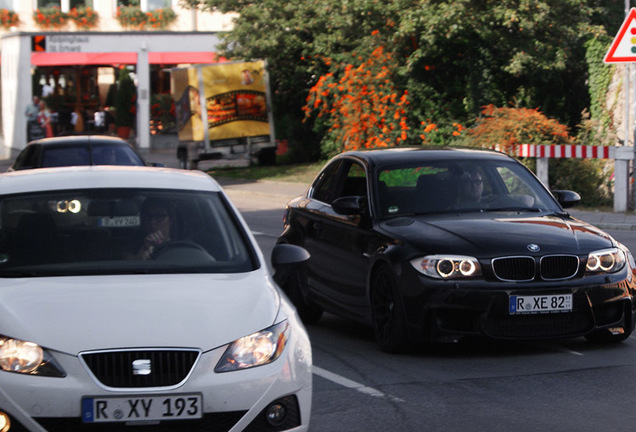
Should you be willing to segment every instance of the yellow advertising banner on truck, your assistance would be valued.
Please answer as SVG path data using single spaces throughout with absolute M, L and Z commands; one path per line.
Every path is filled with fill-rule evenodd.
M 242 152 L 238 147 L 257 155 L 264 151 L 275 157 L 275 141 L 269 99 L 269 87 L 265 61 L 259 60 L 248 62 L 230 62 L 207 65 L 197 65 L 186 68 L 175 68 L 171 70 L 171 89 L 176 109 L 178 136 L 180 141 L 204 142 L 207 152 L 234 154 Z

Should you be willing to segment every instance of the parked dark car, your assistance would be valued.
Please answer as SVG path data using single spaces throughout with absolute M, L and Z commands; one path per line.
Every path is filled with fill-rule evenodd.
M 576 204 L 581 197 L 573 191 L 550 191 L 526 168 L 513 158 L 497 152 L 459 149 L 391 149 L 349 152 L 336 156 L 321 170 L 305 195 L 291 200 L 285 212 L 284 230 L 277 242 L 303 246 L 311 255 L 303 271 L 280 272 L 275 275 L 307 324 L 318 321 L 323 310 L 372 325 L 377 342 L 384 351 L 401 351 L 415 343 L 428 341 L 455 342 L 466 336 L 485 336 L 498 339 L 547 339 L 585 336 L 589 341 L 616 342 L 626 339 L 634 329 L 634 260 L 628 249 L 602 230 L 572 217 L 563 209 Z
M 83 135 L 79 136 L 63 136 L 36 140 L 29 142 L 25 148 L 19 153 L 8 171 L 14 171 L 26 169 L 68 166 L 93 165 L 118 165 L 141 166 L 157 166 L 158 164 L 147 163 L 141 155 L 127 142 L 119 138 L 100 135 Z

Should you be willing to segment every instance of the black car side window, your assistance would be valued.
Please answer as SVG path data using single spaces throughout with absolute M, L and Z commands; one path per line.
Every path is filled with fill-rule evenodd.
M 39 149 L 38 145 L 28 145 L 18 156 L 16 160 L 15 165 L 17 169 L 22 169 L 34 167 L 38 167 L 38 162 L 37 158 L 39 153 Z
M 339 196 L 360 196 L 367 197 L 366 175 L 363 167 L 353 162 L 349 167 L 346 178 L 344 180 L 342 190 Z
M 312 190 L 311 197 L 319 201 L 329 204 L 337 197 L 336 182 L 339 169 L 341 165 L 341 161 L 337 161 L 324 169 L 314 183 Z

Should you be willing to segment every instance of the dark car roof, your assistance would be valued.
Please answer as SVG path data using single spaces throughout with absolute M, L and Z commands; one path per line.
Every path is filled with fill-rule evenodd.
M 383 165 L 392 165 L 396 163 L 402 163 L 410 161 L 425 160 L 464 159 L 468 159 L 511 160 L 511 157 L 503 153 L 491 150 L 456 147 L 457 148 L 439 147 L 406 147 L 398 148 L 350 151 L 342 153 L 334 158 L 351 157 L 364 161 L 370 166 Z
M 31 141 L 18 154 L 7 171 L 13 171 L 25 169 L 36 169 L 46 167 L 74 166 L 89 165 L 125 165 L 144 166 L 148 165 L 144 158 L 125 140 L 115 137 L 100 135 L 76 135 L 45 138 Z M 116 152 L 113 162 L 107 162 L 102 158 L 95 160 L 97 150 L 112 149 Z M 86 153 L 77 153 L 83 149 Z M 44 157 L 50 158 L 44 163 Z
M 131 146 L 128 142 L 116 137 L 100 135 L 79 135 L 75 136 L 63 136 L 39 139 L 30 142 L 26 145 L 31 145 L 36 144 L 45 147 L 76 145 L 112 145 Z

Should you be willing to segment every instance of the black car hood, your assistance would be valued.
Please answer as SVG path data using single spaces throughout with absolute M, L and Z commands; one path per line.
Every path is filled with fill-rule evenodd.
M 399 239 L 425 253 L 444 253 L 488 257 L 508 255 L 542 255 L 554 253 L 585 254 L 591 251 L 615 246 L 613 239 L 598 228 L 573 218 L 533 213 L 467 213 L 461 214 L 426 215 L 398 218 L 382 221 L 378 227 L 391 237 Z M 537 245 L 541 250 L 532 252 L 528 249 L 530 244 Z

